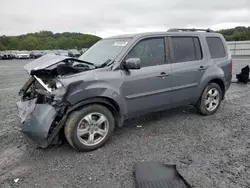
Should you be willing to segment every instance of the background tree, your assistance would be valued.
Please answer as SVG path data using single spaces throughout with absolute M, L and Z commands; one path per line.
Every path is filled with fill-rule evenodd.
M 72 33 L 68 32 L 60 33 L 54 33 L 50 31 L 41 31 L 39 32 L 33 33 L 29 33 L 24 35 L 14 36 L 0 36 L 0 51 L 5 50 L 37 50 L 58 49 L 66 49 L 64 50 L 75 48 L 81 49 L 82 48 L 88 48 L 102 38 L 99 37 L 94 35 L 78 33 Z
M 227 29 L 219 30 L 218 32 L 224 35 L 225 39 L 228 41 L 239 41 L 250 40 L 250 27 L 247 27 L 239 26 L 237 27 L 236 27 L 232 29 Z
M 82 48 L 88 48 L 102 38 L 94 35 L 78 33 L 72 33 L 68 32 L 60 33 L 54 33 L 50 31 L 41 31 L 34 33 L 29 33 L 24 35 L 14 36 L 0 36 L 0 51 L 5 50 L 36 50 L 59 49 L 66 49 L 64 50 L 75 48 L 81 49 Z M 234 28 L 229 29 L 225 29 L 217 31 L 223 35 L 227 41 L 237 41 L 250 40 L 250 27 L 239 26 Z

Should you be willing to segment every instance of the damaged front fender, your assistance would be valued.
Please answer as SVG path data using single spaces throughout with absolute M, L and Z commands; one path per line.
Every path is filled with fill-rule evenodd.
M 34 100 L 26 101 L 22 102 L 22 101 L 17 102 L 18 112 L 19 112 L 19 116 L 21 119 L 21 130 L 31 139 L 36 142 L 39 146 L 43 147 L 47 147 L 49 145 L 48 140 L 48 136 L 50 128 L 55 119 L 57 115 L 57 113 L 56 109 L 52 106 L 48 104 L 38 104 L 36 103 L 37 99 L 32 99 Z

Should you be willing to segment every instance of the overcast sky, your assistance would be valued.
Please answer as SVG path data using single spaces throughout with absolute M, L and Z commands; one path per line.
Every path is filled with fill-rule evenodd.
M 55 32 L 76 32 L 96 34 L 102 37 L 125 33 L 129 33 L 149 31 L 164 30 L 174 27 L 193 27 L 217 29 L 228 28 L 234 27 L 239 25 L 244 26 L 250 26 L 250 0 L 169 0 L 0 0 L 0 35 L 16 35 L 43 30 L 47 30 Z

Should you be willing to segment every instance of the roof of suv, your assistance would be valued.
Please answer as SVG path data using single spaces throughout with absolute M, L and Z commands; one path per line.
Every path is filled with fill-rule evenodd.
M 160 35 L 175 35 L 179 36 L 178 35 L 182 36 L 185 35 L 185 36 L 192 35 L 209 35 L 209 36 L 213 35 L 217 36 L 222 34 L 214 32 L 203 32 L 191 31 L 177 32 L 179 31 L 174 32 L 176 31 L 171 32 L 165 31 L 161 31 L 163 32 L 148 32 L 140 33 L 128 34 L 118 35 L 105 38 L 107 39 L 124 38 L 139 38 L 147 36 Z

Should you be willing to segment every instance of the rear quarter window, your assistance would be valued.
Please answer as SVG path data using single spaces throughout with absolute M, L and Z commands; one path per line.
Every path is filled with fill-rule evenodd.
M 206 37 L 206 39 L 209 49 L 211 56 L 212 59 L 221 58 L 225 57 L 226 55 L 226 54 L 224 46 L 220 37 Z

